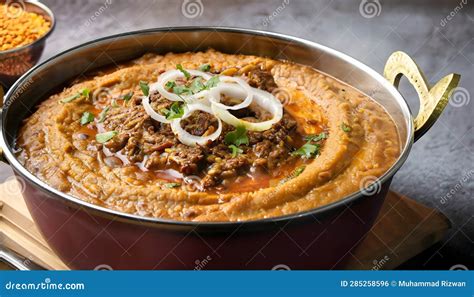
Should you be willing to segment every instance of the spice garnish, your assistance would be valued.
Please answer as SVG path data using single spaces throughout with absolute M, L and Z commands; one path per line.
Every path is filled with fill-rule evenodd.
M 107 132 L 96 134 L 96 141 L 100 143 L 105 143 L 107 142 L 117 135 L 119 133 L 116 131 L 109 131 Z
M 93 121 L 94 119 L 94 115 L 91 113 L 87 111 L 85 112 L 84 112 L 81 118 L 80 123 L 81 125 L 85 125 Z
M 227 133 L 224 139 L 224 140 L 227 145 L 231 145 L 232 144 L 238 147 L 242 144 L 248 145 L 249 143 L 249 139 L 247 135 L 247 131 L 245 127 L 243 126 L 237 126 L 235 130 Z
M 139 84 L 140 87 L 144 95 L 147 96 L 149 95 L 149 87 L 148 83 L 144 81 L 140 81 Z

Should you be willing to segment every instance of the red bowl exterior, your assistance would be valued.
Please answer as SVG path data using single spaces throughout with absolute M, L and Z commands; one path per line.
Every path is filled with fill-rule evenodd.
M 60 258 L 72 269 L 225 269 L 340 269 L 344 267 L 344 260 L 351 250 L 360 243 L 373 224 L 387 195 L 390 179 L 380 187 L 379 193 L 356 200 L 350 204 L 331 208 L 317 215 L 307 215 L 287 220 L 250 224 L 240 224 L 230 228 L 201 228 L 198 223 L 194 226 L 174 226 L 169 224 L 142 222 L 136 220 L 108 217 L 84 207 L 70 206 L 62 198 L 35 187 L 31 182 L 25 182 L 24 198 L 32 216 L 47 242 Z

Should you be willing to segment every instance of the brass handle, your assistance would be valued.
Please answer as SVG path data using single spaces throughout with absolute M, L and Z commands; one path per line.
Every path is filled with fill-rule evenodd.
M 434 124 L 441 114 L 449 100 L 449 98 L 461 79 L 459 74 L 452 73 L 439 80 L 431 89 L 423 73 L 414 60 L 409 57 L 405 52 L 397 51 L 392 54 L 387 61 L 384 70 L 384 77 L 391 82 L 394 86 L 398 88 L 400 80 L 403 75 L 405 75 L 418 94 L 420 102 L 420 106 L 419 111 L 414 120 L 414 140 L 416 141 L 428 131 L 430 127 Z

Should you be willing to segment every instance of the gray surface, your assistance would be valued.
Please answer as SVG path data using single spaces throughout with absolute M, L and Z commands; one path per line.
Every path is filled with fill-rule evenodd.
M 48 41 L 43 59 L 83 42 L 107 35 L 146 28 L 168 26 L 201 25 L 233 26 L 274 31 L 305 38 L 334 48 L 350 55 L 381 72 L 386 59 L 394 50 L 402 50 L 414 57 L 432 84 L 451 71 L 462 75 L 461 86 L 466 96 L 460 98 L 460 106 L 449 105 L 440 119 L 424 137 L 416 143 L 408 160 L 394 179 L 392 189 L 411 197 L 429 206 L 438 208 L 452 220 L 454 226 L 448 237 L 420 262 L 419 268 L 429 267 L 434 262 L 444 258 L 442 268 L 461 263 L 473 269 L 474 211 L 473 197 L 474 161 L 473 97 L 474 55 L 474 13 L 473 4 L 466 4 L 460 9 L 455 8 L 461 1 L 423 1 L 383 1 L 376 8 L 378 16 L 364 17 L 360 9 L 361 1 L 217 1 L 202 0 L 202 15 L 187 19 L 182 12 L 183 1 L 50 1 L 44 1 L 57 15 L 57 28 Z M 401 89 L 412 107 L 416 110 L 417 95 L 404 81 Z M 2 180 L 12 173 L 4 165 L 0 170 Z M 442 20 L 456 11 L 455 16 L 443 26 Z M 454 195 L 444 203 L 440 201 L 451 190 Z M 276 16 L 269 20 L 268 16 L 275 12 Z

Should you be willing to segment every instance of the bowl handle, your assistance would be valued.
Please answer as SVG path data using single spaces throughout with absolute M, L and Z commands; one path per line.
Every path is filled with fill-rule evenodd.
M 420 102 L 420 106 L 419 111 L 414 120 L 414 141 L 416 141 L 427 132 L 440 116 L 459 82 L 460 78 L 459 74 L 452 73 L 444 77 L 440 80 L 432 87 L 430 87 L 423 73 L 414 60 L 409 57 L 405 52 L 397 51 L 392 54 L 387 61 L 384 70 L 384 77 L 388 80 L 398 89 L 400 80 L 403 75 L 407 78 L 418 94 Z

